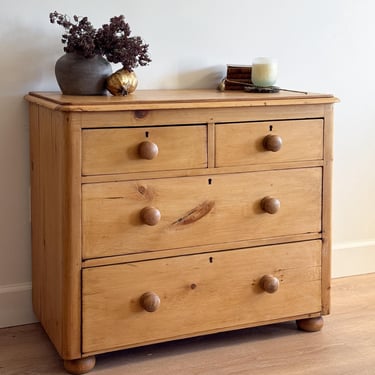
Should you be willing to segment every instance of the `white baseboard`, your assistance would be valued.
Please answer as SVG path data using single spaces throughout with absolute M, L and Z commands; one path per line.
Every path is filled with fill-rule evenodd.
M 362 242 L 346 243 L 333 246 L 332 259 L 332 277 L 335 278 L 370 273 L 375 273 L 375 241 Z M 0 328 L 26 324 L 38 321 L 32 310 L 32 284 L 29 282 L 16 284 L 0 286 Z
M 23 283 L 7 285 L 0 285 L 0 328 L 13 326 L 26 324 L 36 322 L 37 320 L 32 310 L 32 286 L 31 281 L 27 283 Z
M 369 241 L 346 243 L 335 245 L 333 246 L 332 257 L 332 277 L 335 278 L 356 275 L 370 273 L 375 273 L 375 240 L 373 241 Z

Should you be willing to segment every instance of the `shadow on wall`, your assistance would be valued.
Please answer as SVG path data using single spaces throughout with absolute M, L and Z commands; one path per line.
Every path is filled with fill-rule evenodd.
M 184 71 L 179 73 L 177 79 L 177 85 L 184 88 L 188 89 L 192 89 L 211 88 L 215 89 L 218 85 L 222 78 L 224 78 L 225 73 L 223 73 L 224 66 L 215 66 L 211 67 L 208 67 L 204 69 L 194 70 L 190 70 Z
M 219 83 L 225 75 L 226 66 L 222 65 L 193 69 L 192 66 L 196 66 L 198 64 L 191 64 L 191 66 L 186 68 L 177 66 L 172 72 L 164 71 L 166 72 L 160 72 L 160 78 L 152 83 L 153 88 L 162 89 L 216 89 Z M 149 71 L 144 73 L 140 71 L 140 75 L 144 75 L 146 79 L 153 67 L 148 67 Z M 152 82 L 154 80 L 150 77 Z

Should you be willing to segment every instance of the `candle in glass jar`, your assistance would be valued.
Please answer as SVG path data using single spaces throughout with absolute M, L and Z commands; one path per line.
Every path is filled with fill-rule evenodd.
M 277 62 L 275 59 L 266 57 L 259 57 L 254 60 L 252 66 L 252 81 L 255 86 L 261 87 L 265 87 L 272 86 L 276 83 L 278 70 Z

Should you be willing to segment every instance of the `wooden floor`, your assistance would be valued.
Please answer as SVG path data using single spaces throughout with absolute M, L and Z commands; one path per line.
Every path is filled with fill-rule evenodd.
M 139 348 L 97 356 L 97 364 L 91 375 L 213 375 L 269 375 L 273 374 L 282 375 L 375 375 L 375 274 L 333 280 L 332 295 L 332 314 L 325 318 L 325 326 L 321 332 L 309 333 L 297 331 L 293 322 L 249 329 Z M 0 330 L 0 375 L 28 375 L 45 374 L 52 375 L 65 374 L 62 364 L 39 324 L 28 325 Z

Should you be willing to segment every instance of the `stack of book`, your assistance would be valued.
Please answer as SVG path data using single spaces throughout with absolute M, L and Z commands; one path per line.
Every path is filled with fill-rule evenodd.
M 252 69 L 251 65 L 227 65 L 227 75 L 225 81 L 225 90 L 243 90 L 245 86 L 251 84 L 251 69 Z

